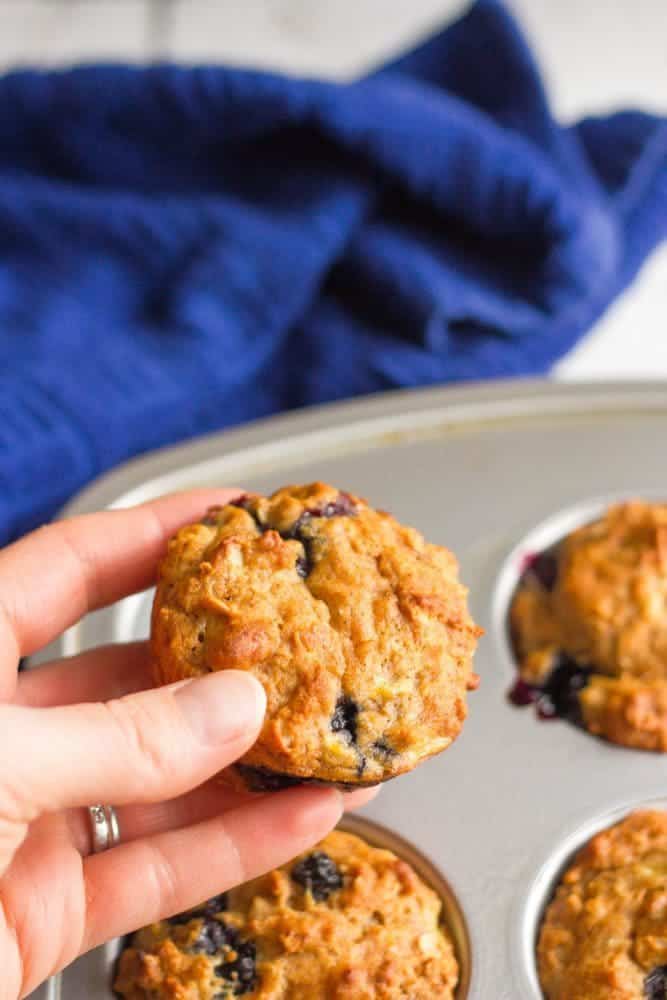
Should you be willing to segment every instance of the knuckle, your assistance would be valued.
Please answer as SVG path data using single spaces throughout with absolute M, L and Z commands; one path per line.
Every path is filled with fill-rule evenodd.
M 28 832 L 28 823 L 0 816 L 0 879 L 4 875 L 19 849 L 25 840 Z
M 36 805 L 31 802 L 31 790 L 16 756 L 20 738 L 18 721 L 11 708 L 0 708 L 0 769 L 0 821 L 6 830 L 7 826 L 27 823 L 34 819 L 37 809 Z
M 23 995 L 22 988 L 26 981 L 26 972 L 23 959 L 24 949 L 21 943 L 20 935 L 9 906 L 3 901 L 3 894 L 0 890 L 0 953 L 3 957 L 3 979 L 6 975 L 5 984 L 8 990 L 7 997 L 14 995 Z
M 251 878 L 251 870 L 237 837 L 230 832 L 222 818 L 217 831 L 221 846 L 221 851 L 224 855 L 230 885 L 239 885 Z
M 104 706 L 113 726 L 117 729 L 119 743 L 123 748 L 129 767 L 139 776 L 143 787 L 154 788 L 161 785 L 170 774 L 175 764 L 174 748 L 176 744 L 175 735 L 169 733 L 168 717 L 162 710 L 163 706 L 153 704 L 153 700 L 148 698 L 138 699 L 130 697 L 109 702 Z
M 9 776 L 3 775 L 0 781 L 0 822 L 8 823 L 25 822 L 34 818 L 27 806 L 25 794 L 20 782 L 12 780 Z
M 158 843 L 150 843 L 146 844 L 147 856 L 145 869 L 147 884 L 147 899 L 155 901 L 155 913 L 160 916 L 176 912 L 180 907 L 179 899 L 182 889 L 177 873 L 167 854 L 160 847 Z
M 95 568 L 86 553 L 85 549 L 80 543 L 77 520 L 72 519 L 62 521 L 50 526 L 45 526 L 44 530 L 53 529 L 53 539 L 60 549 L 62 559 L 67 559 L 71 564 L 71 588 L 76 594 L 82 608 L 90 607 L 93 603 L 93 585 L 95 577 Z

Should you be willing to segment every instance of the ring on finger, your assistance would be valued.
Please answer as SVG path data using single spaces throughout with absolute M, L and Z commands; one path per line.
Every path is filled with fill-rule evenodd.
M 92 842 L 92 852 L 96 854 L 107 850 L 117 845 L 120 841 L 120 833 L 117 814 L 113 806 L 98 804 L 88 807 L 91 828 Z

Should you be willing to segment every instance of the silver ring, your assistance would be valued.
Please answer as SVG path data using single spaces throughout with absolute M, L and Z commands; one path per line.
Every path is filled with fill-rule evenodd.
M 118 820 L 115 809 L 109 805 L 94 805 L 88 807 L 91 825 L 92 841 L 92 852 L 96 854 L 107 850 L 117 845 L 120 841 L 120 834 Z

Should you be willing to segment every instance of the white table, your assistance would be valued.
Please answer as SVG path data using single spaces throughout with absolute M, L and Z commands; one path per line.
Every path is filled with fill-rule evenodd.
M 442 24 L 466 6 L 461 0 L 0 0 L 0 68 L 26 63 L 59 64 L 82 60 L 117 59 L 147 61 L 158 58 L 248 64 L 293 72 L 342 77 L 354 75 Z M 539 56 L 556 111 L 564 120 L 632 105 L 667 114 L 667 0 L 510 0 Z M 567 378 L 667 377 L 667 244 L 647 262 L 636 283 L 558 366 L 557 375 Z

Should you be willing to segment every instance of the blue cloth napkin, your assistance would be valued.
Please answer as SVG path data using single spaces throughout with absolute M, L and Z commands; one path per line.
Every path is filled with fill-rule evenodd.
M 0 79 L 0 543 L 49 517 L 71 494 L 104 469 L 147 449 L 280 410 L 392 387 L 543 372 L 568 349 L 632 278 L 645 256 L 667 233 L 667 122 L 633 111 L 562 127 L 551 116 L 537 68 L 516 26 L 500 2 L 480 0 L 466 16 L 411 53 L 357 82 L 338 84 L 228 68 L 90 67 L 64 72 L 17 72 Z

